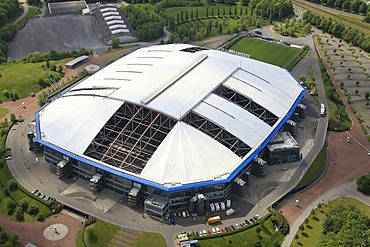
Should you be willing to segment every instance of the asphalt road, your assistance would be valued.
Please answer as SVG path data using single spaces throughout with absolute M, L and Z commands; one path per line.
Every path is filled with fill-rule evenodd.
M 15 21 L 14 20 L 12 24 L 15 25 L 21 21 L 28 13 L 28 6 L 26 1 L 24 0 L 20 0 L 19 2 L 23 7 L 23 12 L 21 16 L 19 16 Z

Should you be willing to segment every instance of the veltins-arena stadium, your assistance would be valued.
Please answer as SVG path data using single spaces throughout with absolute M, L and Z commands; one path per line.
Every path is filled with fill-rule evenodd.
M 185 44 L 172 44 L 141 48 L 111 64 L 83 81 L 36 113 L 36 125 L 37 139 L 44 149 L 44 160 L 50 164 L 51 171 L 61 177 L 75 176 L 88 182 L 92 191 L 107 188 L 124 195 L 130 205 L 142 205 L 146 214 L 162 220 L 169 212 L 185 209 L 202 216 L 211 202 L 224 202 L 233 194 L 243 194 L 244 188 L 250 183 L 251 164 L 263 159 L 268 145 L 284 126 L 294 112 L 305 92 L 301 84 L 285 69 L 248 58 L 223 52 Z

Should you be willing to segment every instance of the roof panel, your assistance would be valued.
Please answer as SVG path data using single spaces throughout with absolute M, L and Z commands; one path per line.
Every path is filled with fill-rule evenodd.
M 274 114 L 279 117 L 283 116 L 287 109 L 287 106 L 283 104 L 283 102 L 277 99 L 275 93 L 274 95 L 270 92 L 266 90 L 262 91 L 254 87 L 250 84 L 236 79 L 231 77 L 223 84 L 227 87 L 249 98 L 255 102 L 262 106 Z
M 126 84 L 124 88 L 114 93 L 114 97 L 127 99 L 131 102 L 135 102 L 138 104 L 142 104 L 141 102 L 145 103 L 149 99 L 154 97 L 158 94 L 162 92 L 163 88 L 171 84 L 175 80 L 189 69 L 193 64 L 199 56 L 193 56 L 189 53 L 185 53 L 181 56 L 181 60 L 178 59 L 178 54 L 170 52 L 167 55 L 165 60 L 158 61 L 155 65 L 149 68 L 143 73 L 139 75 L 129 83 Z M 166 110 L 162 112 L 166 114 Z
M 158 148 L 141 173 L 141 177 L 153 180 L 161 184 L 171 184 L 180 182 L 184 184 L 213 179 L 217 177 L 227 177 L 230 173 L 239 163 L 242 160 L 230 150 L 206 135 L 182 122 L 178 122 Z
M 62 147 L 66 150 L 80 154 L 82 154 L 96 135 L 104 125 L 106 122 L 122 104 L 122 102 L 96 97 L 64 97 L 52 102 L 49 106 L 44 108 L 39 114 L 41 138 L 55 145 Z
M 256 133 L 261 137 L 265 136 L 273 129 L 269 125 L 246 110 L 239 106 L 221 97 L 214 94 L 210 94 L 204 101 L 206 103 L 213 106 L 221 111 L 226 113 L 234 119 L 244 125 L 247 132 L 252 132 Z M 250 145 L 251 147 L 255 147 L 255 145 Z M 240 139 L 244 139 L 236 135 Z M 248 145 L 250 143 L 246 142 Z M 250 138 L 250 136 L 247 137 Z
M 199 104 L 193 111 L 216 123 L 221 126 L 225 128 L 225 130 L 229 132 L 252 148 L 255 148 L 263 140 L 263 136 L 261 132 L 256 132 L 250 128 L 244 123 L 234 116 L 235 113 L 224 111 L 221 109 L 224 108 L 220 104 L 222 101 L 226 104 L 224 99 L 221 98 L 222 97 L 214 96 L 219 98 L 219 99 L 214 98 L 212 103 L 218 104 L 217 106 L 206 102 L 206 101 Z
M 162 109 L 163 112 L 176 119 L 180 119 L 185 114 L 189 111 L 212 91 L 216 87 L 235 70 L 235 66 L 223 62 L 212 58 L 207 58 L 180 79 L 175 84 L 170 87 L 148 105 L 155 109 Z

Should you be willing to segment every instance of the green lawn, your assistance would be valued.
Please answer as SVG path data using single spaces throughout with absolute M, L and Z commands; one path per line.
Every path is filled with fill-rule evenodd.
M 4 117 L 9 111 L 9 109 L 5 108 L 0 108 L 0 118 Z
M 280 215 L 277 211 L 273 210 L 272 214 L 269 214 L 252 225 L 247 226 L 249 227 L 244 227 L 232 232 L 223 234 L 215 235 L 211 237 L 206 237 L 206 239 L 199 238 L 199 247 L 220 247 L 227 246 L 231 247 L 248 246 L 280 246 L 284 238 L 284 236 L 281 231 L 276 231 L 273 225 L 272 221 L 278 221 L 280 225 L 283 220 L 287 226 L 288 224 L 282 215 Z M 191 238 L 193 238 L 193 234 L 191 234 Z M 281 229 L 279 225 L 279 229 Z
M 164 238 L 161 234 L 157 233 L 149 232 L 144 232 L 140 233 L 137 240 L 134 245 L 134 247 L 145 247 L 149 246 L 162 247 L 167 247 L 166 242 Z
M 329 204 L 322 204 L 322 208 L 316 208 L 314 215 L 312 212 L 308 218 L 308 223 L 303 223 L 304 227 L 304 234 L 300 229 L 297 233 L 295 237 L 292 242 L 291 247 L 306 246 L 317 246 L 322 230 L 322 224 L 325 218 L 325 213 L 331 209 L 339 205 L 348 206 L 354 206 L 360 210 L 364 214 L 370 217 L 370 207 L 354 199 L 348 198 L 339 198 Z
M 299 183 L 296 188 L 299 188 L 313 182 L 314 178 L 315 180 L 319 174 L 322 170 L 325 164 L 327 156 L 327 152 L 326 147 L 324 147 L 317 156 L 306 173 L 305 174 Z
M 19 98 L 23 98 L 29 96 L 31 92 L 36 92 L 41 90 L 41 88 L 38 84 L 38 79 L 41 78 L 47 79 L 45 72 L 47 71 L 41 66 L 45 66 L 47 64 L 44 62 L 40 62 L 38 63 L 8 63 L 0 65 L 0 72 L 1 76 L 0 79 L 0 101 L 10 101 L 10 99 L 5 97 L 3 93 L 4 90 L 8 90 L 10 93 L 15 92 L 18 94 Z M 48 71 L 49 75 L 50 74 L 56 73 Z
M 92 247 L 97 246 L 95 247 L 106 246 L 114 246 L 109 244 L 115 235 L 121 231 L 120 227 L 98 219 L 96 221 L 89 225 L 84 228 L 84 241 L 83 243 L 82 235 L 83 229 L 79 234 L 76 243 L 78 247 L 86 247 L 84 246 Z M 166 247 L 166 243 L 164 238 L 161 234 L 157 233 L 147 232 L 142 232 L 136 237 L 138 237 L 132 246 L 135 247 L 144 247 L 149 246 L 162 247 Z
M 109 243 L 115 234 L 119 231 L 120 227 L 97 219 L 96 222 L 90 225 L 85 228 L 84 237 L 85 242 L 87 246 L 92 247 L 97 246 L 95 247 L 105 246 Z
M 289 65 L 302 51 L 301 49 L 289 47 L 284 45 L 277 44 L 261 40 L 249 38 L 243 38 L 229 49 L 241 52 L 246 54 L 250 54 L 251 58 L 272 64 L 282 67 L 287 68 Z

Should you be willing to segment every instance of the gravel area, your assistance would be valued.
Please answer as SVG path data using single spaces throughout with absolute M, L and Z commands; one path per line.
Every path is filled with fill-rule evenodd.
M 60 51 L 65 51 L 78 50 L 82 48 L 91 49 L 97 53 L 101 53 L 107 51 L 108 47 L 100 37 L 97 30 L 92 16 L 53 16 L 55 17 L 33 18 L 28 20 L 24 28 L 17 32 L 8 47 L 8 60 L 17 60 L 27 56 L 30 53 L 35 52 L 46 53 L 51 50 Z

